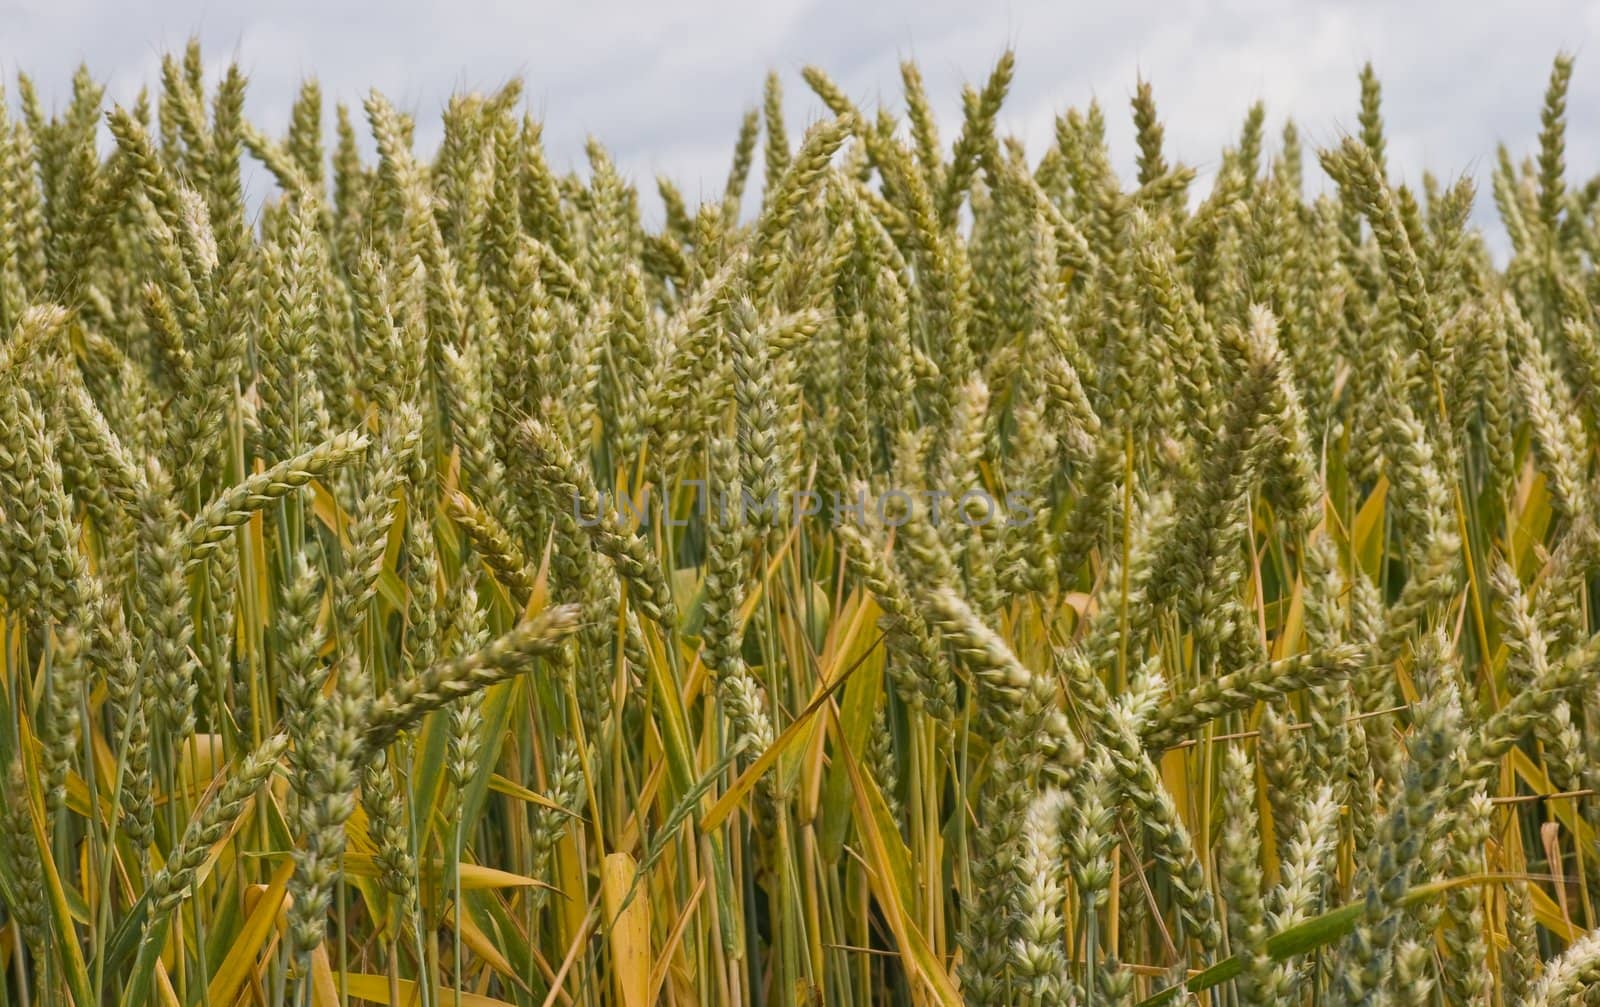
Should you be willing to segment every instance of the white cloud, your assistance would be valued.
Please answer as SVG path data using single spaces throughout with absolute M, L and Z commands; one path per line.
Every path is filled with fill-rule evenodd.
M 898 101 L 900 59 L 917 57 L 941 115 L 945 143 L 955 138 L 961 83 L 979 83 L 1006 45 L 1018 51 L 1018 73 L 1002 126 L 1041 150 L 1055 114 L 1098 96 L 1108 114 L 1116 163 L 1125 171 L 1134 163 L 1126 101 L 1141 73 L 1153 83 L 1172 155 L 1206 170 L 1234 137 L 1251 100 L 1266 101 L 1272 133 L 1292 114 L 1309 143 L 1329 143 L 1355 124 L 1357 70 L 1371 58 L 1383 79 L 1392 168 L 1412 181 L 1428 166 L 1445 178 L 1468 170 L 1480 179 L 1479 220 L 1492 221 L 1485 174 L 1502 139 L 1519 155 L 1532 149 L 1550 60 L 1563 47 L 1580 55 L 1570 98 L 1568 164 L 1582 178 L 1600 157 L 1600 69 L 1586 66 L 1585 43 L 1600 33 L 1600 6 L 1568 0 L 1519 4 L 1515 16 L 1475 4 L 1344 2 L 1288 4 L 1249 0 L 1159 8 L 1154 5 L 1015 0 L 1003 6 L 941 0 L 883 3 L 860 0 L 786 0 L 760 5 L 724 0 L 677 3 L 526 4 L 503 0 L 339 4 L 294 0 L 259 5 L 227 0 L 137 0 L 110 6 L 79 0 L 12 0 L 0 6 L 8 30 L 0 44 L 0 69 L 33 73 L 47 98 L 64 103 L 72 69 L 82 59 L 120 102 L 155 80 L 159 56 L 197 33 L 213 67 L 236 55 L 251 77 L 250 111 L 266 128 L 282 128 L 299 81 L 314 71 L 329 97 L 355 104 L 374 85 L 417 114 L 419 142 L 436 141 L 438 108 L 458 88 L 488 88 L 521 74 L 557 165 L 580 165 L 586 136 L 601 138 L 647 194 L 657 173 L 670 175 L 688 195 L 719 193 L 741 111 L 759 102 L 763 75 L 775 68 L 785 83 L 791 132 L 823 114 L 800 80 L 799 69 L 814 62 L 861 102 Z

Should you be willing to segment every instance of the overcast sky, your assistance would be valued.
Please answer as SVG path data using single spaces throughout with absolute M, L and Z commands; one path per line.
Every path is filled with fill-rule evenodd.
M 337 3 L 332 0 L 0 0 L 0 69 L 34 74 L 48 100 L 64 103 L 71 70 L 83 60 L 116 101 L 130 101 L 143 84 L 157 84 L 159 56 L 197 34 L 212 72 L 236 58 L 248 74 L 250 116 L 276 134 L 283 129 L 300 80 L 315 73 L 329 98 L 356 105 L 373 85 L 418 117 L 418 143 L 430 149 L 438 138 L 437 111 L 455 89 L 490 89 L 519 74 L 557 166 L 579 166 L 587 134 L 603 141 L 653 205 L 654 175 L 670 174 L 688 196 L 719 194 L 740 113 L 758 102 L 767 69 L 783 75 L 791 133 L 822 114 L 799 75 L 805 64 L 818 64 L 861 103 L 898 102 L 900 59 L 916 57 L 938 109 L 946 145 L 954 138 L 962 81 L 980 82 L 1007 45 L 1017 49 L 1019 69 L 1000 125 L 1042 153 L 1055 114 L 1098 97 L 1109 115 L 1115 163 L 1126 172 L 1134 163 L 1127 101 L 1141 75 L 1152 81 L 1171 153 L 1206 172 L 1233 137 L 1251 100 L 1265 100 L 1272 135 L 1292 115 L 1311 144 L 1327 144 L 1355 125 L 1358 69 L 1371 59 L 1383 80 L 1390 163 L 1398 175 L 1416 181 L 1425 166 L 1447 178 L 1465 170 L 1480 178 L 1479 221 L 1493 220 L 1485 174 L 1502 139 L 1519 156 L 1533 149 L 1550 61 L 1559 48 L 1578 54 L 1569 107 L 1568 169 L 1584 179 L 1600 168 L 1600 56 L 1588 42 L 1600 34 L 1600 3 L 1526 2 L 1498 12 L 1481 3 L 1444 0 L 1418 4 L 1237 2 L 1154 5 L 1135 3 L 819 0 L 709 0 L 586 4 L 479 0 Z

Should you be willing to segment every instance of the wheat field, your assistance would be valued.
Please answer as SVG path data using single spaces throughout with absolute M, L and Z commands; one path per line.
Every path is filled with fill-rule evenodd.
M 0 108 L 0 849 L 0 1005 L 934 1005 L 1564 1005 L 1600 1001 L 1600 636 L 1590 600 L 1600 572 L 1600 178 L 1575 179 L 1563 158 L 1571 58 L 1555 58 L 1535 152 L 1499 151 L 1491 187 L 1509 258 L 1473 224 L 1474 184 L 1390 171 L 1376 74 L 1351 82 L 1359 134 L 1307 152 L 1293 124 L 1269 138 L 1256 104 L 1205 191 L 1167 149 L 1151 85 L 1133 92 L 1137 177 L 1118 177 L 1099 104 L 1063 113 L 1045 150 L 1029 151 L 997 126 L 1014 66 L 1009 52 L 964 100 L 947 144 L 913 63 L 893 107 L 861 108 L 816 68 L 804 77 L 829 112 L 791 145 L 777 77 L 737 129 L 724 194 L 693 206 L 663 177 L 658 225 L 598 141 L 578 172 L 552 167 L 518 84 L 452 99 L 431 160 L 413 150 L 414 120 L 379 94 L 333 112 L 308 81 L 285 131 L 246 120 L 241 70 L 209 80 L 193 44 L 132 107 L 108 106 L 88 70 L 53 115 L 23 75 Z M 264 165 L 274 191 L 246 200 L 244 162 Z

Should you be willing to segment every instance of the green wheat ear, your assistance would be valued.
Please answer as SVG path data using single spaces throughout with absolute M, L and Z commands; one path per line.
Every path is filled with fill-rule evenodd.
M 162 59 L 150 89 L 114 108 L 86 67 L 56 103 L 20 74 L 0 119 L 0 743 L 9 798 L 0 814 L 0 1003 L 228 1004 L 344 1001 L 512 1004 L 977 1003 L 1007 1007 L 1178 1003 L 1567 1005 L 1600 991 L 1600 644 L 1590 591 L 1600 567 L 1595 458 L 1600 429 L 1600 178 L 1584 165 L 1575 60 L 1555 57 L 1531 151 L 1500 147 L 1488 174 L 1508 254 L 1473 213 L 1474 182 L 1422 171 L 1370 65 L 1352 92 L 1355 131 L 1305 160 L 1305 128 L 1256 102 L 1221 155 L 1182 149 L 1158 70 L 1131 81 L 1125 134 L 1097 101 L 1061 112 L 1042 148 L 1013 137 L 1015 54 L 949 96 L 909 60 L 886 104 L 804 69 L 825 114 L 806 123 L 775 72 L 753 87 L 714 191 L 663 175 L 642 195 L 613 136 L 590 138 L 576 163 L 529 108 L 521 81 L 448 99 L 435 129 L 376 92 L 351 99 L 308 77 L 279 121 L 254 121 L 241 69 L 212 73 L 197 41 Z M 944 131 L 933 109 L 961 99 Z

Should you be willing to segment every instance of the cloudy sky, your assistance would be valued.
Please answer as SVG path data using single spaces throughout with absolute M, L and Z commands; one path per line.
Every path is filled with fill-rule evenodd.
M 899 60 L 917 58 L 941 116 L 946 144 L 955 136 L 961 82 L 981 80 L 1007 45 L 1018 50 L 1018 72 L 1001 126 L 1041 152 L 1056 114 L 1097 97 L 1107 109 L 1116 163 L 1128 171 L 1133 162 L 1127 100 L 1141 75 L 1152 81 L 1172 151 L 1205 172 L 1234 135 L 1251 100 L 1265 100 L 1273 133 L 1291 115 L 1312 143 L 1330 143 L 1355 124 L 1358 69 L 1370 59 L 1383 78 L 1391 164 L 1403 177 L 1470 172 L 1484 182 L 1498 140 L 1520 155 L 1534 148 L 1541 96 L 1553 54 L 1565 48 L 1579 57 L 1570 100 L 1569 167 L 1584 178 L 1600 168 L 1600 55 L 1588 42 L 1600 35 L 1600 3 L 1532 0 L 1499 12 L 1479 3 L 1193 2 L 1166 10 L 1144 3 L 808 0 L 553 3 L 476 0 L 339 3 L 329 0 L 0 0 L 0 70 L 34 74 L 48 100 L 64 102 L 71 70 L 82 60 L 120 102 L 157 80 L 159 56 L 197 34 L 213 72 L 236 58 L 250 76 L 250 115 L 274 131 L 283 129 L 298 82 L 314 72 L 329 98 L 356 103 L 374 85 L 418 117 L 418 140 L 429 148 L 438 138 L 437 111 L 455 89 L 489 89 L 519 74 L 557 165 L 577 166 L 587 134 L 601 138 L 649 198 L 656 173 L 670 174 L 688 196 L 718 194 L 742 110 L 759 102 L 764 73 L 776 69 L 785 83 L 790 129 L 796 133 L 822 113 L 799 77 L 805 64 L 818 64 L 860 102 L 897 101 Z M 1480 183 L 1480 221 L 1493 220 L 1487 187 Z

